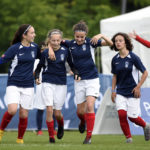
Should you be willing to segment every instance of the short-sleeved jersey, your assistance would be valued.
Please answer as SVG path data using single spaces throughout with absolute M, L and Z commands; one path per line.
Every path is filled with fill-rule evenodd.
M 10 67 L 9 68 L 8 77 L 7 86 L 13 85 L 13 86 L 29 88 L 27 87 L 33 87 L 34 85 L 33 68 L 35 59 L 40 57 L 40 50 L 37 44 L 33 43 L 31 43 L 29 47 L 27 47 L 23 46 L 20 42 L 18 43 L 17 43 L 8 48 L 8 49 L 0 59 L 0 63 L 5 63 L 11 61 Z
M 132 93 L 132 91 L 137 85 L 139 81 L 139 71 L 141 71 L 143 73 L 146 69 L 142 63 L 140 59 L 137 55 L 130 51 L 128 55 L 125 58 L 121 58 L 119 53 L 113 57 L 111 64 L 112 68 L 112 70 L 111 72 L 117 76 L 117 84 L 116 82 L 117 90 L 117 94 L 124 95 L 122 96 L 129 97 L 134 97 L 134 93 Z
M 61 44 L 65 44 L 68 47 L 71 54 L 72 60 L 73 63 L 75 68 L 76 68 L 79 73 L 79 75 L 83 81 L 84 80 L 93 79 L 98 77 L 98 72 L 95 64 L 94 53 L 94 49 L 99 46 L 101 46 L 101 40 L 98 40 L 98 43 L 95 45 L 91 45 L 93 44 L 89 41 L 91 40 L 90 38 L 86 38 L 84 44 L 80 45 L 77 44 L 75 40 L 67 41 L 67 40 L 63 43 Z
M 55 51 L 54 51 L 56 59 L 55 61 L 50 60 L 48 57 L 48 49 L 46 49 L 42 52 L 40 62 L 39 62 L 41 67 L 42 65 L 43 69 L 42 78 L 42 82 L 50 83 L 60 85 L 66 85 L 66 69 L 65 64 L 68 59 L 68 52 L 69 52 L 68 48 L 67 48 L 63 46 L 61 46 L 59 50 Z

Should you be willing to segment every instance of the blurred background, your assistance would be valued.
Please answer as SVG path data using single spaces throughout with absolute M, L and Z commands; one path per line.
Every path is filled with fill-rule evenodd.
M 73 37 L 72 26 L 78 22 L 78 21 L 83 20 L 88 24 L 89 30 L 88 36 L 91 37 L 96 34 L 100 33 L 100 20 L 129 12 L 143 8 L 150 5 L 150 0 L 81 0 L 24 0 L 0 0 L 0 56 L 5 52 L 10 45 L 10 43 L 13 38 L 14 34 L 18 27 L 22 24 L 30 24 L 34 26 L 36 33 L 36 37 L 35 42 L 38 44 L 44 40 L 48 31 L 54 28 L 58 28 L 64 32 L 64 38 L 72 39 Z M 8 67 L 9 64 L 3 64 L 0 68 L 0 73 L 7 73 Z M 95 61 L 99 63 L 98 68 L 99 72 L 101 72 L 101 59 L 99 56 Z M 95 55 L 101 55 L 100 53 Z

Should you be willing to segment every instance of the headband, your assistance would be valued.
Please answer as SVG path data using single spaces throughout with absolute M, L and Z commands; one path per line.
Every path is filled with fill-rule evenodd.
M 86 31 L 82 30 L 76 30 L 73 32 L 83 32 L 88 33 Z
M 63 35 L 64 34 L 60 31 L 53 31 L 51 32 L 50 32 L 48 36 L 49 38 L 53 35 L 56 34 L 60 34 L 62 37 Z
M 31 26 L 30 24 L 26 29 L 23 34 L 24 34 L 28 31 Z
M 59 31 L 52 31 L 50 34 L 50 36 L 54 34 L 58 34 L 62 35 L 63 34 Z

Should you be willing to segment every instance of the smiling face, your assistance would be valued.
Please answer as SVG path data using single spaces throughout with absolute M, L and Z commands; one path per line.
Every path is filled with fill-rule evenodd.
M 86 35 L 86 32 L 78 31 L 77 30 L 74 34 L 75 41 L 76 41 L 78 45 L 82 45 L 84 43 Z
M 36 35 L 35 32 L 34 28 L 31 26 L 25 35 L 24 33 L 23 35 L 23 39 L 24 39 L 28 42 L 30 43 L 35 41 L 34 40 L 34 39 Z
M 122 50 L 122 49 L 126 48 L 126 45 L 124 37 L 121 35 L 119 35 L 115 37 L 115 45 L 118 50 Z
M 59 34 L 52 34 L 50 37 L 49 43 L 50 41 L 51 46 L 54 50 L 58 50 L 60 48 L 60 44 L 62 40 L 62 36 Z

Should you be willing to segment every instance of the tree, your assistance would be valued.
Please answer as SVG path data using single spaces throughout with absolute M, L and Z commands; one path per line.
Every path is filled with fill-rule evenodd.
M 48 31 L 54 28 L 58 28 L 63 31 L 64 37 L 72 39 L 73 37 L 72 26 L 78 22 L 78 21 L 83 20 L 87 22 L 89 28 L 89 32 L 88 36 L 91 37 L 96 34 L 100 33 L 100 28 L 99 24 L 101 19 L 105 19 L 106 18 L 115 16 L 120 14 L 121 8 L 121 1 L 115 0 L 76 0 L 20 0 L 0 0 L 0 7 L 1 5 L 0 14 L 1 19 L 0 24 L 0 54 L 1 56 L 10 45 L 10 43 L 13 38 L 14 34 L 19 26 L 22 24 L 30 24 L 34 26 L 36 33 L 36 37 L 35 42 L 39 44 L 45 39 Z M 150 4 L 149 0 L 128 0 L 127 7 L 127 11 L 130 11 L 144 7 Z M 0 66 L 0 72 L 7 72 L 8 65 Z M 132 6 L 132 8 L 128 6 Z

